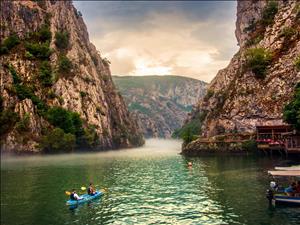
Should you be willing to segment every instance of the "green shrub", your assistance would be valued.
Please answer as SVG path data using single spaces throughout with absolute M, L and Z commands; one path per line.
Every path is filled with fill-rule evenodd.
M 80 95 L 83 99 L 86 95 L 87 97 L 87 93 L 82 91 L 80 91 Z
M 294 62 L 294 64 L 297 70 L 300 71 L 300 55 L 299 55 Z
M 34 57 L 30 52 L 26 51 L 25 53 L 25 57 L 26 59 L 30 59 L 30 60 L 34 59 Z
M 297 34 L 297 30 L 293 29 L 295 28 L 289 27 L 284 27 L 281 31 L 279 35 L 279 37 L 283 37 L 287 39 L 289 39 L 296 34 Z
M 61 105 L 65 104 L 64 103 L 64 98 L 62 96 L 58 96 L 58 100 Z
M 74 135 L 69 133 L 65 133 L 62 129 L 58 128 L 55 128 L 46 135 L 42 137 L 42 139 L 40 143 L 40 146 L 45 152 L 50 153 L 61 152 L 59 151 L 69 152 L 73 150 L 75 146 L 76 140 L 75 136 Z
M 246 63 L 248 68 L 255 74 L 256 78 L 260 78 L 261 79 L 265 78 L 266 74 L 266 71 L 268 66 L 271 62 L 272 58 L 272 54 L 268 51 L 262 48 L 252 48 L 247 50 L 245 55 L 246 57 Z
M 247 47 L 258 44 L 263 38 L 263 35 L 259 35 L 255 37 L 250 39 L 245 42 L 245 46 Z
M 27 98 L 32 100 L 33 104 L 36 105 L 40 113 L 43 113 L 47 108 L 47 107 L 44 102 L 37 97 L 34 93 L 34 91 L 31 87 L 21 84 L 22 81 L 21 80 L 17 73 L 12 65 L 9 65 L 9 70 L 13 78 L 13 83 L 14 83 L 13 87 L 15 92 L 20 100 L 23 100 Z
M 16 84 L 17 84 L 21 83 L 21 79 L 13 66 L 10 64 L 8 67 L 9 70 L 11 74 L 13 79 L 13 83 Z
M 134 145 L 139 146 L 140 146 L 144 145 L 145 141 L 142 135 L 134 135 L 130 134 L 128 138 L 129 142 Z
M 14 34 L 10 36 L 5 39 L 4 40 L 1 44 L 0 48 L 1 48 L 0 52 L 2 53 L 0 54 L 5 54 L 14 47 L 20 43 L 20 41 L 19 37 L 15 34 Z
M 33 94 L 33 92 L 28 86 L 17 84 L 16 86 L 15 84 L 15 88 L 18 98 L 21 100 L 27 99 L 25 98 L 31 99 L 31 98 Z
M 189 143 L 194 140 L 198 138 L 197 137 L 194 133 L 193 128 L 189 127 L 182 133 L 181 137 L 186 144 Z
M 284 121 L 294 126 L 296 128 L 294 129 L 300 130 L 300 90 L 300 81 L 296 86 L 295 90 L 294 95 L 290 103 L 289 103 L 284 107 L 283 114 Z
M 47 61 L 43 61 L 40 66 L 39 71 L 39 79 L 41 82 L 43 86 L 48 87 L 52 85 L 53 83 L 52 69 L 50 63 Z
M 55 33 L 55 43 L 56 47 L 62 50 L 67 49 L 69 44 L 69 33 L 64 31 L 60 32 L 59 31 Z
M 205 101 L 209 100 L 214 94 L 214 91 L 210 89 L 208 90 L 207 91 L 207 92 L 204 98 Z
M 203 113 L 200 113 L 193 119 L 187 123 L 185 124 L 180 128 L 175 130 L 172 135 L 172 138 L 182 138 L 186 144 L 187 143 L 188 143 L 196 138 L 197 135 L 200 135 L 201 131 L 201 127 L 204 120 L 205 120 L 207 113 L 205 112 L 201 112 Z
M 65 133 L 69 133 L 78 135 L 78 136 L 82 134 L 83 132 L 82 121 L 79 114 L 65 109 L 60 107 L 53 107 L 48 110 L 47 113 L 46 117 L 50 124 L 54 125 L 53 126 L 61 128 Z
M 136 102 L 132 102 L 128 107 L 129 111 L 131 111 L 131 112 L 135 110 L 136 110 L 143 114 L 149 115 L 151 113 L 149 109 L 141 105 L 140 103 Z
M 48 25 L 44 24 L 45 25 L 42 25 L 38 32 L 38 36 L 40 41 L 44 42 L 49 41 L 51 41 L 52 35 L 51 30 L 50 32 L 50 27 Z
M 1 110 L 0 113 L 0 136 L 4 135 L 5 134 L 11 129 L 13 128 L 16 123 L 19 119 L 19 118 L 18 114 L 13 111 L 9 109 L 5 110 Z
M 84 137 L 86 142 L 89 147 L 95 147 L 98 143 L 99 145 L 99 138 L 96 132 L 96 130 L 95 126 L 91 125 L 90 125 L 85 129 L 84 130 Z
M 262 19 L 261 21 L 264 26 L 267 26 L 273 23 L 274 22 L 274 18 L 278 11 L 278 2 L 274 1 L 269 1 L 264 9 L 262 13 Z
M 57 96 L 53 90 L 49 90 L 47 94 L 47 97 L 50 99 L 55 99 Z
M 62 55 L 59 59 L 59 63 L 58 61 L 59 67 L 59 72 L 64 73 L 70 73 L 71 68 L 72 70 L 72 65 L 71 61 L 67 58 L 69 57 L 63 56 Z
M 52 52 L 52 51 L 49 47 L 49 42 L 41 43 L 31 43 L 27 42 L 25 45 L 26 50 L 31 54 L 34 56 L 38 58 L 44 59 L 48 59 Z
M 30 99 L 32 100 L 33 104 L 37 106 L 38 112 L 43 115 L 46 111 L 47 111 L 48 107 L 40 98 L 33 94 L 32 94 Z
M 3 55 L 8 53 L 9 52 L 8 48 L 4 46 L 0 46 L 0 55 Z
M 30 116 L 27 112 L 23 117 L 24 118 L 21 118 L 19 122 L 16 123 L 16 129 L 20 132 L 24 132 L 29 131 L 30 120 Z
M 242 142 L 242 146 L 241 146 L 243 150 L 248 151 L 256 151 L 257 149 L 257 144 L 255 140 L 249 140 Z
M 31 32 L 27 33 L 26 38 L 26 40 L 30 40 L 30 42 L 40 43 L 43 42 L 48 42 L 50 43 L 52 38 L 52 34 L 50 30 L 50 26 L 49 25 L 45 23 L 36 31 L 35 32 Z

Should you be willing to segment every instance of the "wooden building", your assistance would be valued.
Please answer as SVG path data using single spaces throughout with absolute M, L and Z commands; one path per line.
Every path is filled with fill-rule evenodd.
M 282 140 L 282 133 L 291 132 L 293 131 L 293 128 L 289 125 L 278 125 L 274 126 L 258 126 L 256 127 L 257 133 L 257 140 L 265 140 L 270 139 L 274 141 Z
M 257 145 L 258 149 L 262 150 L 265 152 L 269 152 L 272 154 L 273 151 L 278 151 L 278 152 L 287 154 L 292 153 L 300 154 L 300 134 L 295 131 L 292 126 L 288 125 L 277 125 L 273 126 L 257 126 L 256 129 L 256 136 Z
M 291 132 L 283 133 L 282 136 L 284 137 L 285 143 L 285 149 L 287 152 L 288 153 L 299 153 L 300 155 L 300 134 L 294 130 L 295 131 Z

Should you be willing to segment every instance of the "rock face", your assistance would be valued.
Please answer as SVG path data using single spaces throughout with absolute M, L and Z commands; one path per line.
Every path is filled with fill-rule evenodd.
M 45 115 L 39 111 L 38 99 L 49 107 L 58 106 L 73 112 L 79 113 L 85 128 L 92 127 L 98 143 L 93 146 L 93 149 L 104 149 L 135 146 L 143 144 L 143 138 L 137 124 L 132 118 L 121 96 L 116 91 L 110 75 L 109 61 L 102 58 L 94 45 L 89 42 L 88 33 L 80 12 L 75 9 L 71 1 L 52 1 L 1 1 L 1 41 L 16 33 L 21 42 L 8 51 L 8 53 L 1 55 L 1 111 L 9 109 L 13 112 L 18 113 L 16 117 L 23 118 L 25 114 L 29 116 L 29 127 L 27 132 L 19 132 L 14 124 L 1 133 L 1 151 L 40 151 L 37 145 L 44 134 L 53 127 L 47 120 Z M 33 57 L 28 51 L 26 42 L 32 42 L 35 37 L 33 33 L 40 30 L 46 24 L 51 32 L 49 47 L 51 48 L 50 56 L 40 60 L 40 56 Z M 52 69 L 52 84 L 43 85 L 41 81 L 41 61 L 48 61 Z M 30 88 L 32 94 L 20 99 L 18 89 L 16 95 L 16 89 L 18 85 L 13 78 L 11 68 L 18 74 L 22 85 Z M 58 31 L 68 37 L 67 46 L 59 50 L 56 35 Z M 61 66 L 63 57 L 67 58 L 72 67 L 68 72 L 64 72 L 66 67 Z M 40 40 L 39 47 L 43 44 Z
M 288 103 L 292 96 L 295 85 L 300 81 L 300 73 L 296 67 L 295 62 L 300 53 L 299 33 L 300 29 L 299 25 L 300 9 L 299 2 L 295 1 L 238 1 L 237 10 L 236 35 L 240 49 L 233 57 L 228 66 L 224 69 L 220 70 L 209 86 L 204 100 L 199 103 L 187 121 L 189 121 L 200 114 L 205 115 L 202 127 L 202 136 L 206 137 L 210 137 L 227 132 L 254 132 L 256 125 L 274 125 L 283 123 L 282 116 L 283 107 Z M 252 49 L 259 49 L 259 47 L 272 54 L 272 58 L 267 67 L 264 78 L 258 78 L 247 63 L 247 53 Z
M 127 76 L 113 76 L 114 81 L 128 105 L 129 109 L 135 117 L 143 131 L 145 137 L 151 137 L 170 138 L 174 130 L 181 127 L 186 116 L 191 111 L 192 107 L 198 100 L 204 96 L 206 87 L 206 83 L 195 79 L 177 76 L 143 76 L 139 77 Z

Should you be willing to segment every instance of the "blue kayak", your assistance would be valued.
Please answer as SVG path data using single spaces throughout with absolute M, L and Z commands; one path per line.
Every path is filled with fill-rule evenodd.
M 100 191 L 95 191 L 97 192 L 93 195 L 85 194 L 78 196 L 83 199 L 79 200 L 69 200 L 65 203 L 70 206 L 75 205 L 82 204 L 86 202 L 90 201 L 96 198 L 101 196 L 103 193 Z

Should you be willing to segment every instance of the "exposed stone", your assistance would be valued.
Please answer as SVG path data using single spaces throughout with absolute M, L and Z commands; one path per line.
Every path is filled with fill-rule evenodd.
M 112 80 L 109 65 L 105 60 L 103 60 L 94 45 L 90 43 L 86 26 L 81 16 L 78 14 L 71 1 L 1 1 L 1 40 L 2 40 L 15 32 L 23 40 L 29 32 L 36 31 L 49 19 L 52 38 L 50 45 L 53 51 L 50 57 L 52 67 L 57 72 L 57 63 L 60 52 L 55 45 L 55 33 L 58 31 L 67 31 L 69 34 L 69 46 L 65 53 L 73 65 L 70 75 L 62 75 L 56 72 L 57 79 L 55 83 L 50 89 L 57 97 L 53 99 L 49 99 L 46 95 L 45 90 L 39 85 L 36 76 L 38 69 L 38 63 L 34 60 L 29 60 L 24 57 L 25 50 L 17 47 L 11 51 L 8 55 L 1 56 L 1 65 L 5 65 L 12 64 L 24 82 L 31 84 L 37 84 L 35 94 L 42 99 L 50 106 L 59 106 L 79 113 L 81 117 L 87 124 L 95 125 L 100 142 L 96 149 L 103 149 L 123 147 L 130 147 L 143 144 L 143 140 L 142 135 L 135 120 L 132 119 L 122 98 L 116 91 Z M 44 128 L 49 128 L 49 124 L 38 115 L 36 108 L 29 99 L 21 101 L 11 92 L 7 91 L 12 88 L 12 79 L 7 67 L 2 67 L 0 72 L 1 74 L 1 96 L 3 96 L 3 103 L 4 107 L 13 106 L 15 111 L 21 116 L 25 113 L 30 113 L 30 130 L 31 136 L 28 142 L 33 141 L 37 141 L 41 136 L 41 130 Z M 12 130 L 1 138 L 2 150 L 15 150 L 17 147 L 12 147 L 12 142 L 17 142 L 15 137 L 17 134 Z M 19 144 L 17 148 L 26 150 L 27 148 L 38 149 L 31 144 Z M 85 93 L 84 97 L 81 96 L 81 92 Z
M 235 54 L 227 67 L 219 71 L 216 76 L 209 85 L 208 90 L 213 91 L 214 95 L 209 98 L 204 98 L 187 121 L 191 119 L 201 111 L 206 111 L 207 115 L 202 127 L 202 136 L 210 137 L 218 134 L 221 126 L 223 131 L 228 132 L 235 130 L 239 132 L 254 132 L 256 125 L 274 125 L 283 123 L 283 108 L 288 103 L 292 96 L 295 86 L 300 80 L 300 72 L 295 68 L 294 61 L 300 54 L 299 29 L 300 31 L 299 20 L 295 17 L 298 12 L 294 9 L 299 6 L 299 2 L 292 0 L 290 1 L 278 1 L 278 11 L 274 18 L 274 22 L 263 29 L 258 30 L 257 26 L 250 31 L 246 31 L 252 20 L 256 22 L 260 21 L 264 8 L 267 4 L 267 1 L 238 1 L 237 10 L 236 35 L 240 48 L 239 52 Z M 262 79 L 255 78 L 254 74 L 245 67 L 245 51 L 249 48 L 254 48 L 261 47 L 273 52 L 273 60 L 267 70 L 266 77 Z M 285 38 L 280 35 L 284 27 L 291 27 L 298 32 L 290 39 Z M 249 46 L 249 40 L 257 35 L 259 31 L 261 36 L 260 41 Z

